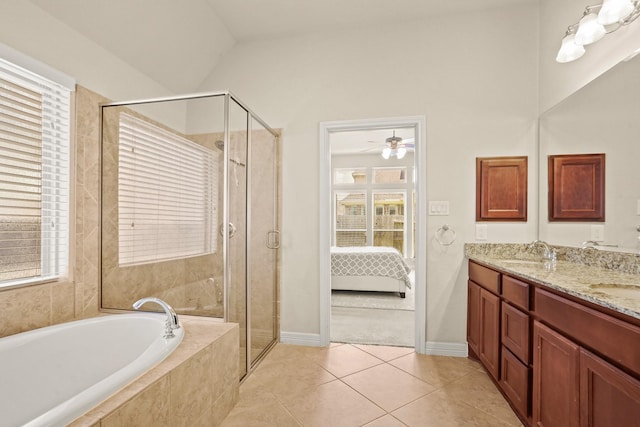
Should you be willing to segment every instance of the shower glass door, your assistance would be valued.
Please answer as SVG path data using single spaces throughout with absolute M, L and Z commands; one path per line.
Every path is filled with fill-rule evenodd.
M 249 157 L 249 236 L 248 240 L 249 250 L 249 298 L 250 351 L 249 356 L 252 366 L 277 338 L 276 320 L 277 288 L 277 260 L 280 237 L 278 227 L 278 150 L 276 137 L 263 126 L 259 121 L 252 117 L 250 122 Z
M 228 237 L 226 247 L 227 301 L 227 321 L 239 324 L 239 369 L 240 379 L 248 373 L 247 352 L 247 255 L 247 172 L 248 134 L 247 130 L 248 122 L 248 112 L 230 97 L 228 97 L 228 127 L 226 131 L 224 154 L 226 173 L 226 183 L 228 202 L 225 207 L 227 211 L 225 216 L 228 220 L 226 228 L 223 220 L 222 225 L 223 233 L 225 228 Z

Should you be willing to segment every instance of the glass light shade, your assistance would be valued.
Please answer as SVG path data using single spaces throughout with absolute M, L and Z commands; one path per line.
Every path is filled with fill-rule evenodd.
M 582 45 L 578 45 L 574 42 L 575 34 L 570 34 L 563 38 L 561 46 L 556 58 L 556 62 L 563 63 L 570 62 L 579 58 L 584 55 L 585 51 L 584 47 Z
M 629 16 L 634 9 L 633 1 L 628 0 L 604 0 L 601 8 L 598 14 L 598 22 L 602 25 L 610 25 L 620 21 Z
M 391 149 L 389 147 L 385 147 L 382 151 L 382 154 L 381 154 L 384 159 L 388 159 L 391 153 Z
M 595 13 L 589 13 L 580 20 L 578 29 L 575 35 L 575 44 L 580 45 L 587 45 L 595 42 L 601 39 L 606 33 L 604 26 L 598 23 L 598 15 Z
M 397 157 L 398 159 L 402 159 L 405 155 L 407 150 L 403 147 L 399 147 L 397 151 Z

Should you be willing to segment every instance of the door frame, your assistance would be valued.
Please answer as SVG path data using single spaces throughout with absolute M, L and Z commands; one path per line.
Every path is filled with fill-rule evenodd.
M 319 174 L 320 186 L 319 190 L 320 198 L 319 205 L 320 225 L 319 230 L 320 296 L 320 344 L 327 347 L 330 342 L 331 296 L 330 278 L 331 274 L 330 258 L 331 208 L 331 163 L 330 134 L 334 132 L 368 130 L 399 127 L 415 127 L 415 157 L 416 179 L 415 185 L 416 201 L 416 211 L 415 272 L 415 352 L 426 354 L 426 274 L 427 249 L 426 227 L 427 223 L 426 192 L 426 116 L 407 116 L 402 117 L 321 122 L 319 129 L 320 169 Z

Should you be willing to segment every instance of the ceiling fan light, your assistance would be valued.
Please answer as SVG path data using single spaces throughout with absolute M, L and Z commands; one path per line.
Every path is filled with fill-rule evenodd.
M 629 0 L 604 0 L 601 8 L 598 14 L 598 21 L 602 26 L 610 25 L 623 20 L 633 12 L 634 8 L 633 2 Z
M 382 153 L 381 154 L 384 159 L 389 159 L 389 158 L 391 154 L 391 148 L 387 147 L 385 147 L 382 151 Z
M 579 58 L 584 55 L 585 51 L 584 47 L 582 45 L 578 45 L 574 42 L 575 34 L 569 34 L 563 38 L 561 46 L 556 58 L 556 62 L 563 63 L 570 62 Z
M 405 155 L 407 150 L 403 147 L 399 147 L 397 151 L 397 157 L 398 159 L 402 159 Z
M 598 15 L 593 12 L 588 14 L 587 14 L 580 20 L 578 29 L 575 35 L 574 43 L 577 45 L 587 45 L 595 42 L 601 39 L 606 33 L 604 26 L 598 22 Z

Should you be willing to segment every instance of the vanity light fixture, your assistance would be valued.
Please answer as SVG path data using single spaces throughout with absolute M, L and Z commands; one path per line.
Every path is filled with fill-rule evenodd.
M 605 36 L 634 21 L 640 16 L 640 0 L 605 0 L 602 4 L 587 6 L 584 11 L 583 16 L 578 23 L 569 26 L 562 41 L 561 46 L 556 58 L 557 62 L 564 63 L 573 61 L 584 55 L 585 51 L 584 46 L 596 42 Z

